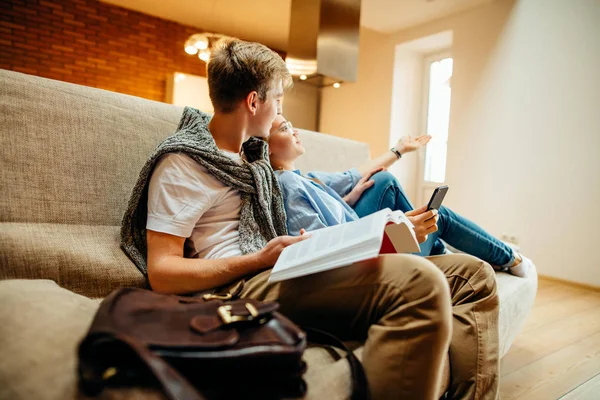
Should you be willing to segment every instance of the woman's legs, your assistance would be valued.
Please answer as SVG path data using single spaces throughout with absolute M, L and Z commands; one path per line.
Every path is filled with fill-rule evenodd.
M 389 208 L 393 210 L 398 210 L 405 212 L 413 210 L 414 208 L 396 178 L 390 172 L 385 171 L 374 174 L 371 179 L 375 181 L 374 185 L 365 191 L 353 208 L 359 217 L 363 217 L 381 210 L 385 208 Z M 429 235 L 428 241 L 420 244 L 421 252 L 416 254 L 423 256 L 438 255 L 444 254 L 446 249 L 442 241 L 435 235 Z
M 439 209 L 438 231 L 429 235 L 428 239 L 420 245 L 421 249 L 420 255 L 425 256 L 443 254 L 445 245 L 438 239 L 442 239 L 452 246 L 462 251 L 475 256 L 493 265 L 508 269 L 515 261 L 512 249 L 508 246 L 488 233 L 476 224 L 443 206 Z M 414 209 L 395 177 L 385 170 L 374 175 L 371 179 L 375 180 L 375 184 L 364 192 L 354 208 L 358 215 L 362 217 L 387 207 L 405 212 Z
M 465 218 L 446 207 L 442 206 L 439 210 L 438 228 L 437 235 L 452 246 L 464 252 L 475 256 L 495 266 L 506 268 L 513 265 L 515 257 L 511 248 L 507 245 L 494 237 L 473 222 Z
M 370 178 L 376 182 L 373 186 L 365 191 L 357 202 L 354 207 L 355 212 L 361 217 L 372 214 L 385 208 L 389 208 L 393 210 L 400 210 L 404 212 L 409 211 L 414 209 L 399 183 L 393 175 L 387 171 L 383 171 L 375 174 Z

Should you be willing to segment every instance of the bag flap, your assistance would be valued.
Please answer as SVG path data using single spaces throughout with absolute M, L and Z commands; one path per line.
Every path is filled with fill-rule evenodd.
M 249 299 L 242 299 L 223 304 L 220 302 L 212 302 L 219 305 L 214 313 L 212 307 L 192 318 L 190 325 L 192 329 L 201 334 L 206 334 L 227 325 L 239 323 L 259 323 L 278 309 L 278 304 L 273 302 L 265 303 Z
M 264 303 L 254 300 L 241 299 L 225 303 L 218 300 L 205 301 L 200 297 L 189 297 L 165 295 L 142 289 L 127 288 L 115 291 L 103 301 L 89 332 L 111 332 L 125 334 L 136 338 L 151 348 L 162 347 L 185 348 L 206 348 L 229 347 L 239 342 L 240 336 L 233 324 L 230 329 L 224 326 L 229 324 L 226 317 L 230 315 L 236 321 L 261 321 L 278 309 L 278 303 Z

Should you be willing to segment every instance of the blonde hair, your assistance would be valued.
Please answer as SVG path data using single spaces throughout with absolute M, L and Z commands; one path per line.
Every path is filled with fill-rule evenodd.
M 246 42 L 239 39 L 230 38 L 219 40 L 211 54 L 207 68 L 209 92 L 210 98 L 216 111 L 227 113 L 232 112 L 237 104 L 251 92 L 256 91 L 260 100 L 264 103 L 268 91 L 277 80 L 281 80 L 285 90 L 292 86 L 292 79 L 284 61 L 279 55 L 262 44 L 251 42 Z

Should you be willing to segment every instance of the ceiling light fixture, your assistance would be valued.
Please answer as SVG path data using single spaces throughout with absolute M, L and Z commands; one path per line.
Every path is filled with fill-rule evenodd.
M 286 57 L 285 61 L 288 69 L 291 75 L 296 76 L 306 75 L 307 76 L 315 74 L 317 71 L 317 60 L 307 60 L 290 57 Z
M 228 36 L 220 34 L 214 33 L 205 32 L 191 35 L 187 40 L 184 45 L 184 49 L 187 54 L 193 55 L 198 54 L 198 58 L 206 63 L 210 58 L 211 50 L 216 44 L 220 40 L 224 38 L 228 38 Z
M 199 49 L 194 46 L 186 46 L 185 48 L 185 52 L 191 55 L 197 54 L 198 50 Z
M 333 85 L 333 87 L 337 89 L 338 88 L 342 85 L 338 82 L 335 82 Z

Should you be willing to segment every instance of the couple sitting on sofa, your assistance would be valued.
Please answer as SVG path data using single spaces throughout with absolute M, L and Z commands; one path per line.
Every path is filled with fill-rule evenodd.
M 498 300 L 494 273 L 489 264 L 470 255 L 458 254 L 424 257 L 402 254 L 388 254 L 343 268 L 268 285 L 270 270 L 285 246 L 307 239 L 310 235 L 288 236 L 284 201 L 276 175 L 269 164 L 268 144 L 257 137 L 270 137 L 274 166 L 293 169 L 293 164 L 276 165 L 284 159 L 277 153 L 278 139 L 289 140 L 294 130 L 281 118 L 281 102 L 285 88 L 291 85 L 291 78 L 283 61 L 278 55 L 262 45 L 229 39 L 212 52 L 208 65 L 209 92 L 215 111 L 213 118 L 186 107 L 176 133 L 161 143 L 143 168 L 132 195 L 122 226 L 122 248 L 147 277 L 153 290 L 165 293 L 190 293 L 217 288 L 241 288 L 241 297 L 280 302 L 280 311 L 299 324 L 321 328 L 348 340 L 365 340 L 363 363 L 373 398 L 436 398 L 446 354 L 449 353 L 451 373 L 449 395 L 453 398 L 497 398 L 499 377 L 498 320 Z M 324 182 L 319 187 L 297 181 L 297 190 L 321 190 L 337 200 L 342 195 L 355 211 L 340 204 L 347 221 L 383 205 L 368 199 L 379 196 L 395 208 L 408 209 L 396 183 L 388 180 L 384 190 L 377 186 L 361 195 L 372 183 L 367 182 L 371 168 L 339 175 L 314 174 Z M 435 230 L 436 214 L 420 209 L 409 213 L 423 240 Z M 452 236 L 455 215 L 448 210 L 439 215 L 450 220 L 441 230 L 443 239 Z M 280 178 L 289 202 L 288 172 L 282 172 Z M 435 242 L 425 254 L 442 252 Z M 312 198 L 316 202 L 329 200 L 320 195 Z M 320 220 L 315 219 L 306 228 L 313 229 Z M 377 173 L 373 179 L 387 178 L 385 174 Z M 434 234 L 428 240 L 438 241 Z
M 426 206 L 415 210 L 395 177 L 384 170 L 400 158 L 402 154 L 416 150 L 430 141 L 429 135 L 416 138 L 401 138 L 392 150 L 358 168 L 354 168 L 342 173 L 309 172 L 305 178 L 293 164 L 305 151 L 298 138 L 298 132 L 282 115 L 278 115 L 272 125 L 268 139 L 271 164 L 277 175 L 283 194 L 287 217 L 288 234 L 298 235 L 304 232 L 352 221 L 386 208 L 403 211 L 413 223 L 421 249 L 420 256 L 442 255 L 448 253 L 441 239 L 458 249 L 486 261 L 497 269 L 522 277 L 527 274 L 531 261 L 469 220 L 443 206 L 438 210 L 427 211 Z

